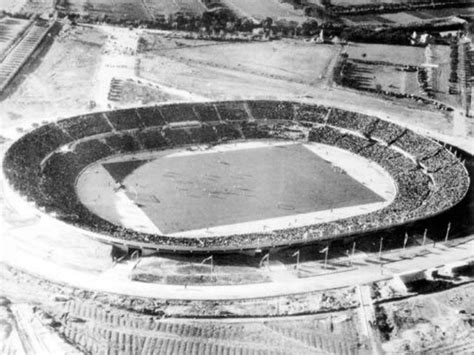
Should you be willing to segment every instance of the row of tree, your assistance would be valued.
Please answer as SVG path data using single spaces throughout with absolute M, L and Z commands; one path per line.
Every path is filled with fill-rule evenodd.
M 327 12 L 333 15 L 361 15 L 368 14 L 389 13 L 405 11 L 411 11 L 427 9 L 437 9 L 457 7 L 468 7 L 472 6 L 472 0 L 419 0 L 407 2 L 400 2 L 372 3 L 367 0 L 367 4 L 336 5 L 331 4 L 331 0 L 322 0 L 322 4 Z

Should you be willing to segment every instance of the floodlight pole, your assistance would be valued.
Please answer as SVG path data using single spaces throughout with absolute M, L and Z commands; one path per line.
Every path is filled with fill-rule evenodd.
M 354 257 L 355 253 L 356 243 L 355 241 L 353 242 L 352 251 L 351 262 L 351 266 L 353 266 Z
M 327 269 L 328 253 L 329 249 L 329 242 L 326 248 L 325 255 L 324 269 Z
M 447 226 L 447 228 L 445 238 L 445 242 L 449 241 L 448 240 L 451 227 L 451 222 L 449 222 Z
M 427 234 L 427 229 L 424 230 L 422 245 L 423 246 L 425 245 Z
M 383 237 L 380 238 L 379 249 L 379 258 L 380 260 L 382 256 L 383 244 Z
M 296 255 L 296 267 L 297 271 L 299 269 L 300 257 L 300 252 L 299 250 L 295 253 Z
M 406 248 L 406 246 L 408 239 L 408 234 L 406 231 L 403 245 L 403 250 L 407 249 Z
M 259 267 L 262 267 L 264 262 L 266 261 L 267 263 L 267 268 L 269 271 L 269 264 L 270 252 L 269 252 L 263 256 L 260 261 Z
M 210 262 L 210 274 L 212 278 L 213 270 L 213 255 L 209 256 L 211 257 L 206 258 L 201 261 L 201 264 L 203 264 L 209 260 Z

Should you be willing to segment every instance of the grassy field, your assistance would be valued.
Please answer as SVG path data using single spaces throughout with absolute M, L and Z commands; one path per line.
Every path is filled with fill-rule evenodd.
M 132 104 L 139 105 L 144 105 L 156 102 L 164 102 L 172 100 L 175 101 L 179 100 L 179 97 L 166 93 L 156 87 L 135 81 L 131 80 L 127 80 L 123 82 L 122 91 L 120 99 L 120 104 L 124 104 L 128 105 Z
M 460 97 L 457 95 L 450 95 L 448 92 L 449 87 L 450 61 L 450 50 L 449 46 L 435 45 L 430 46 L 431 50 L 431 57 L 427 58 L 428 53 L 425 49 L 420 47 L 400 46 L 369 44 L 352 44 L 346 48 L 350 59 L 354 59 L 370 61 L 382 61 L 397 64 L 407 64 L 421 67 L 424 63 L 429 62 L 437 66 L 434 72 L 434 97 L 438 100 L 454 106 L 460 106 Z M 423 96 L 427 96 L 419 87 L 416 72 L 401 72 L 390 66 L 358 63 L 354 63 L 358 69 L 357 75 L 360 77 L 364 87 L 374 89 L 377 85 L 381 85 L 382 89 L 393 92 L 398 92 Z
M 166 234 L 280 217 L 382 201 L 380 197 L 349 176 L 333 169 L 331 165 L 301 145 L 278 146 L 231 151 L 220 153 L 189 155 L 156 159 L 137 166 L 137 161 L 108 163 L 102 164 L 115 181 L 122 181 L 127 188 L 127 196 L 139 206 L 160 231 Z M 78 187 L 81 194 L 97 194 L 108 186 Z M 101 214 L 101 209 L 114 209 L 101 199 L 97 213 Z
M 276 42 L 232 44 L 227 44 L 211 46 L 198 46 L 164 51 L 164 56 L 185 62 L 202 64 L 212 67 L 236 70 L 242 72 L 304 83 L 313 84 L 319 81 L 337 52 L 337 47 L 329 45 L 316 45 L 298 41 L 280 41 Z
M 371 44 L 353 43 L 346 47 L 346 51 L 350 58 L 371 61 L 383 61 L 396 64 L 419 65 L 425 61 L 424 53 L 424 49 L 419 47 L 401 46 L 377 44 Z
M 288 82 L 272 80 L 261 76 L 244 73 L 225 70 L 206 65 L 202 65 L 195 63 L 189 63 L 181 62 L 168 58 L 156 56 L 150 56 L 141 60 L 140 67 L 140 77 L 141 77 L 179 89 L 199 94 L 205 97 L 216 100 L 221 99 L 242 99 L 251 97 L 258 98 L 271 98 L 286 97 L 296 95 L 303 95 L 308 92 L 308 88 L 301 85 L 293 85 L 289 86 Z
M 409 94 L 422 95 L 417 79 L 417 72 L 408 72 L 396 70 L 396 68 L 391 66 L 374 65 L 358 63 L 354 63 L 357 68 L 354 78 L 355 80 L 359 80 L 361 84 L 360 88 L 371 89 L 375 89 L 378 87 L 385 91 Z
M 199 41 L 194 43 L 179 39 L 171 39 L 148 34 L 146 38 L 148 50 L 140 55 L 139 76 L 149 80 L 214 99 L 266 98 L 289 97 L 305 95 L 309 88 L 323 85 L 326 80 L 332 76 L 332 67 L 340 47 L 325 45 L 315 45 L 300 41 L 287 40 L 275 42 L 241 43 L 220 43 Z
M 223 0 L 223 3 L 237 14 L 243 17 L 252 18 L 259 20 L 269 17 L 275 20 L 282 20 L 299 22 L 300 23 L 305 21 L 306 19 L 302 10 L 295 10 L 292 5 L 275 0 L 261 0 L 257 1 L 251 0 Z
M 461 106 L 461 99 L 460 95 L 450 95 L 448 91 L 449 87 L 449 77 L 451 69 L 450 62 L 450 48 L 447 46 L 432 46 L 432 60 L 434 64 L 438 65 L 436 72 L 436 78 L 435 82 L 437 83 L 434 94 L 436 99 L 445 102 L 454 106 Z

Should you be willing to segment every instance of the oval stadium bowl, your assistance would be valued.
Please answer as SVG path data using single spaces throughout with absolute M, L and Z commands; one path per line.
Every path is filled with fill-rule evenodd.
M 250 251 L 339 239 L 404 225 L 442 213 L 459 203 L 468 191 L 470 180 L 464 164 L 452 153 L 436 141 L 379 118 L 314 104 L 263 100 L 170 104 L 87 114 L 62 120 L 42 126 L 27 134 L 11 145 L 4 157 L 3 170 L 9 188 L 14 194 L 34 203 L 36 208 L 51 217 L 85 231 L 89 236 L 117 246 L 177 252 L 217 252 Z

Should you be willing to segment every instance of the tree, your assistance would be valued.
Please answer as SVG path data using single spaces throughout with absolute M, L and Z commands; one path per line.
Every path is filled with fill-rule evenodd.
M 325 7 L 330 7 L 331 5 L 331 0 L 321 0 L 321 5 Z
M 319 30 L 319 25 L 317 21 L 312 19 L 305 21 L 302 25 L 302 30 L 301 34 L 305 36 L 309 36 L 314 34 L 315 33 Z
M 266 19 L 262 21 L 262 27 L 267 28 L 271 28 L 273 24 L 273 19 L 271 17 L 267 17 Z

